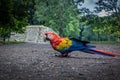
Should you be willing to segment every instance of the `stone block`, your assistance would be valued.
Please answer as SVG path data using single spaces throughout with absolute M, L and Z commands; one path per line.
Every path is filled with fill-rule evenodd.
M 44 36 L 45 32 L 50 31 L 55 32 L 50 28 L 46 27 L 42 25 L 29 25 L 31 26 L 26 26 L 26 30 L 24 34 L 20 34 L 16 33 L 17 34 L 13 33 L 12 34 L 10 38 L 10 40 L 15 41 L 22 41 L 35 43 L 39 43 L 44 42 L 45 34 Z

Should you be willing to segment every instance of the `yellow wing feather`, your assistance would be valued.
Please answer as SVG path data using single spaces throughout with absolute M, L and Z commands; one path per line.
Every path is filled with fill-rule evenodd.
M 72 45 L 72 41 L 68 38 L 61 38 L 61 43 L 57 46 L 56 47 L 57 50 L 61 50 L 69 47 Z

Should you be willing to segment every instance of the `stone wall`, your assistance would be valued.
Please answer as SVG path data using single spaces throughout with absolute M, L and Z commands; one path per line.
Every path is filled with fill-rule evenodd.
M 25 33 L 21 34 L 17 33 L 12 33 L 10 39 L 10 41 L 25 41 L 25 38 L 26 34 Z
M 11 36 L 10 40 L 14 41 L 12 40 L 19 41 L 23 41 L 28 42 L 37 43 L 44 42 L 44 40 L 45 34 L 44 36 L 45 32 L 50 31 L 54 31 L 50 28 L 46 27 L 42 25 L 29 25 L 31 26 L 27 26 L 26 29 L 25 33 L 24 34 L 20 34 L 16 33 L 18 34 L 13 33 Z

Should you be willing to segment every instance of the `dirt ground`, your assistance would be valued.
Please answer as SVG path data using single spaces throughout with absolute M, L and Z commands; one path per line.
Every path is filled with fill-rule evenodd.
M 55 56 L 55 53 L 59 53 L 53 50 L 49 44 L 35 44 L 27 43 L 23 43 L 21 44 L 16 44 L 4 45 L 0 45 L 0 80 L 120 80 L 120 57 L 114 57 L 104 56 L 96 54 L 90 54 L 82 52 L 76 51 L 69 54 L 71 56 L 65 58 Z M 114 44 L 93 44 L 99 49 L 101 49 L 106 51 L 110 51 L 116 53 L 120 53 L 120 45 L 118 44 L 112 45 Z

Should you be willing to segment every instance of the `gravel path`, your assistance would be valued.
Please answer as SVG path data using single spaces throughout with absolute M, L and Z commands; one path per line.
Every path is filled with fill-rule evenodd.
M 111 57 L 99 55 L 95 55 L 77 51 L 70 53 L 70 57 L 65 58 L 59 57 L 54 56 L 57 52 L 53 50 L 49 44 L 38 44 L 23 43 L 23 44 L 0 45 L 0 80 L 120 80 L 120 57 Z M 102 44 L 93 44 L 98 48 L 107 51 L 115 52 L 116 53 L 120 53 L 120 45 Z

